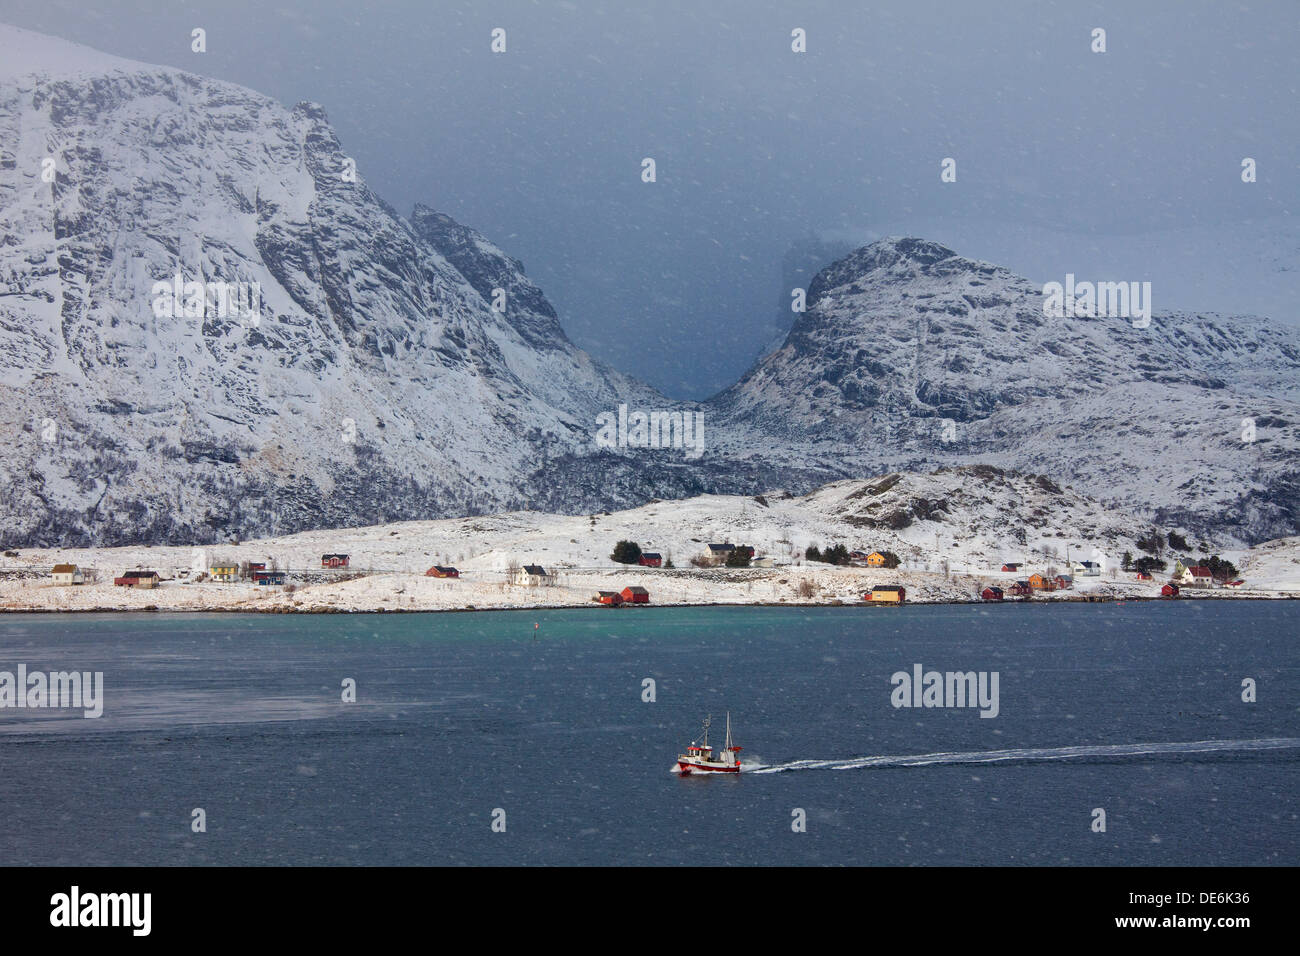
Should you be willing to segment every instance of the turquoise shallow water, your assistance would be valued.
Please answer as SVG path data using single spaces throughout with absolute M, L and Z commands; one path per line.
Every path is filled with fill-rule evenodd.
M 780 608 L 641 609 L 384 616 L 126 615 L 0 617 L 0 669 L 103 671 L 104 717 L 84 720 L 79 711 L 0 709 L 0 853 L 8 864 L 1184 864 L 1300 863 L 1300 659 L 1300 603 L 1180 601 L 1118 605 L 784 609 Z M 998 716 L 987 720 L 972 708 L 895 708 L 891 674 L 922 670 L 999 672 Z M 718 730 L 728 708 L 750 771 L 735 778 L 679 779 L 668 770 L 709 712 Z M 1241 681 L 1256 680 L 1258 701 L 1242 703 Z M 207 833 L 191 832 L 192 810 L 206 812 Z M 357 703 L 340 700 L 347 678 L 357 682 Z M 1106 832 L 1092 832 L 1095 808 L 1106 811 Z M 643 701 L 645 678 L 655 681 L 655 702 Z M 496 809 L 504 810 L 505 833 L 491 829 Z

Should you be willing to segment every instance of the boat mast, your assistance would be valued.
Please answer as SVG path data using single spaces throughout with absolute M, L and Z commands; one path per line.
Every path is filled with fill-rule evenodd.
M 727 750 L 731 750 L 732 748 L 731 730 L 730 725 L 729 710 L 727 713 L 726 737 L 725 748 Z

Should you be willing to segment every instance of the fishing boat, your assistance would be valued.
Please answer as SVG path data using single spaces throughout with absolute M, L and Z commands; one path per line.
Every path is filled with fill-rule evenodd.
M 685 753 L 678 756 L 676 769 L 679 774 L 686 775 L 697 773 L 740 773 L 739 753 L 742 748 L 733 744 L 731 733 L 730 720 L 728 711 L 725 744 L 719 755 L 715 757 L 712 749 L 708 743 L 708 734 L 711 722 L 711 716 L 706 718 L 703 724 L 702 738 L 700 742 L 692 741 Z

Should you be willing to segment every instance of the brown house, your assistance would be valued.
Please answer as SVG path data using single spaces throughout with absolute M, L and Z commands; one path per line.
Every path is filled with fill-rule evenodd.
M 159 584 L 159 575 L 153 570 L 133 570 L 124 572 L 123 575 L 114 579 L 114 586 L 132 587 L 142 589 L 153 589 Z

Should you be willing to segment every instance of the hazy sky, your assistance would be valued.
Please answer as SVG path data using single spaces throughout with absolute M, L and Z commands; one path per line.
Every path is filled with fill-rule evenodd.
M 525 263 L 579 346 L 677 397 L 702 397 L 734 381 L 778 331 L 782 257 L 794 241 L 813 233 L 858 241 L 904 232 L 947 242 L 963 254 L 1000 262 L 1038 281 L 1101 269 L 1114 279 L 1158 278 L 1154 307 L 1260 311 L 1293 322 L 1297 245 L 1286 247 L 1274 269 L 1249 244 L 1294 236 L 1300 165 L 1300 3 L 1173 2 L 757 2 L 753 0 L 514 2 L 411 0 L 376 2 L 0 0 L 0 20 L 131 57 L 238 82 L 281 100 L 321 102 L 368 184 L 405 215 L 420 200 L 474 227 Z M 1258 183 L 1242 184 L 1239 164 L 1246 155 L 1258 160 Z M 190 29 L 207 30 L 208 53 L 190 52 Z M 791 29 L 806 29 L 808 53 L 791 52 Z M 1106 28 L 1107 53 L 1090 51 L 1092 28 Z M 939 181 L 944 157 L 957 160 L 957 183 Z M 642 158 L 655 158 L 658 182 L 641 182 Z M 507 53 L 489 50 L 494 27 L 506 29 Z

